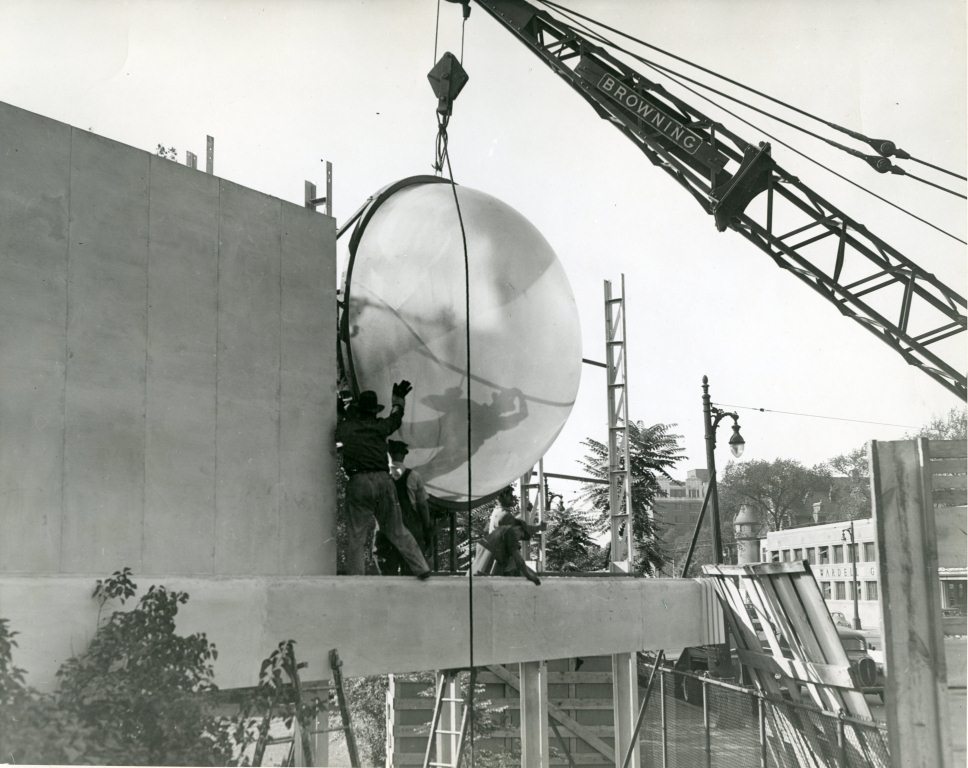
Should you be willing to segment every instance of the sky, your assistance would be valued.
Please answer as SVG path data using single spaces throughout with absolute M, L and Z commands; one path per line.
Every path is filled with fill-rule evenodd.
M 960 401 L 733 232 L 719 233 L 697 203 L 481 9 L 474 9 L 464 31 L 464 65 L 471 79 L 456 103 L 449 144 L 456 181 L 503 199 L 530 219 L 552 244 L 572 284 L 581 320 L 585 358 L 604 360 L 603 280 L 626 280 L 630 416 L 636 420 L 675 424 L 688 456 L 674 474 L 705 465 L 700 384 L 708 374 L 715 403 L 823 416 L 833 419 L 740 409 L 747 459 L 794 458 L 810 466 L 874 439 L 897 440 Z M 0 100 L 152 152 L 159 143 L 204 157 L 206 134 L 216 137 L 215 174 L 301 205 L 305 178 L 323 185 L 323 159 L 334 165 L 334 215 L 341 224 L 377 189 L 398 178 L 432 172 L 436 101 L 425 78 L 438 53 L 461 51 L 461 10 L 438 0 L 305 0 L 193 2 L 6 0 L 0 4 Z M 964 175 L 966 166 L 966 20 L 963 0 L 734 0 L 561 0 L 565 5 L 840 125 L 892 140 L 911 154 Z M 774 141 L 774 160 L 964 296 L 966 290 L 965 246 L 866 196 Z M 965 240 L 965 202 L 899 176 L 878 176 L 868 166 L 760 116 L 749 116 L 754 128 L 670 84 L 673 91 L 751 142 L 768 140 L 765 130 Z M 546 471 L 575 473 L 585 437 L 606 438 L 604 372 L 586 365 L 573 415 L 545 458 Z M 909 172 L 958 188 L 959 181 L 903 161 Z M 963 334 L 946 355 L 966 370 Z M 716 460 L 722 469 L 728 458 L 724 425 Z M 549 340 L 525 338 L 539 360 Z

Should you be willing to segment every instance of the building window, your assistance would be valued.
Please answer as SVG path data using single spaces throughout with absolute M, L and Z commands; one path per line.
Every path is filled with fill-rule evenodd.
M 852 563 L 856 561 L 858 553 L 859 544 L 855 543 L 847 545 L 848 555 L 848 562 Z
M 821 546 L 818 550 L 818 564 L 829 564 L 829 546 Z
M 815 548 L 811 547 L 806 549 L 806 559 L 813 565 L 816 561 L 816 552 Z
M 798 548 L 793 550 L 793 560 L 795 561 L 799 561 L 803 559 L 802 556 L 802 550 Z
M 876 581 L 867 581 L 866 584 L 866 588 L 867 600 L 875 601 L 878 600 L 878 585 Z
M 872 562 L 876 561 L 876 557 L 875 546 L 874 542 L 864 542 L 863 546 L 864 550 L 864 560 L 867 562 Z
M 848 588 L 848 599 L 853 600 L 856 592 L 857 600 L 862 599 L 860 591 L 860 582 L 847 582 Z
M 846 600 L 846 582 L 835 582 L 836 596 L 836 600 Z
M 780 560 L 779 551 L 775 550 L 773 552 L 772 550 L 770 561 L 773 562 L 779 562 Z
M 765 548 L 764 550 L 763 548 L 761 558 L 761 562 L 769 562 L 768 552 Z
M 822 591 L 823 597 L 827 600 L 831 599 L 831 582 L 827 581 L 822 581 L 820 584 Z
M 789 562 L 790 560 L 790 550 L 782 550 L 782 561 L 785 562 Z
M 950 615 L 965 615 L 968 611 L 968 597 L 966 597 L 966 581 L 962 580 L 944 580 L 942 583 L 943 590 L 942 595 L 943 600 L 942 605 L 944 610 Z
M 833 563 L 844 563 L 844 549 L 843 545 L 836 545 L 832 547 L 833 553 Z

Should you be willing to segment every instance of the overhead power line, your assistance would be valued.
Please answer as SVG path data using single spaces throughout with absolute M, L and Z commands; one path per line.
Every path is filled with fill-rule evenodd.
M 725 408 L 731 408 L 756 411 L 766 413 L 773 413 L 837 421 L 867 424 L 882 426 L 886 426 L 910 429 L 918 429 L 915 426 L 849 418 L 834 416 L 813 414 L 755 407 L 716 403 L 716 405 Z

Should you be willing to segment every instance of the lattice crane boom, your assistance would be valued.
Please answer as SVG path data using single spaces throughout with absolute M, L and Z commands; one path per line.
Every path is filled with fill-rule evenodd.
M 861 325 L 960 398 L 966 399 L 966 376 L 933 345 L 966 331 L 966 299 L 861 224 L 838 209 L 772 160 L 769 144 L 752 145 L 636 71 L 568 25 L 522 0 L 476 0 L 477 4 L 513 34 L 640 149 L 648 159 L 685 188 L 714 220 L 718 229 L 736 231 Z

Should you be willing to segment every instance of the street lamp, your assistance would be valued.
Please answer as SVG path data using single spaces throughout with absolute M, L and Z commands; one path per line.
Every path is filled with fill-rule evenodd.
M 712 512 L 711 517 L 713 553 L 715 565 L 723 563 L 715 459 L 716 431 L 722 419 L 728 416 L 733 419 L 732 434 L 728 442 L 733 456 L 739 459 L 746 445 L 740 431 L 737 414 L 712 406 L 709 394 L 708 377 L 704 375 L 702 381 L 703 396 L 704 430 L 706 445 L 707 467 L 709 478 L 709 500 Z
M 857 554 L 855 540 L 854 521 L 851 519 L 849 528 L 842 529 L 842 540 L 847 541 L 849 536 L 849 556 L 852 562 L 853 584 L 853 627 L 856 631 L 861 629 L 861 621 L 859 615 L 859 584 L 857 578 Z

